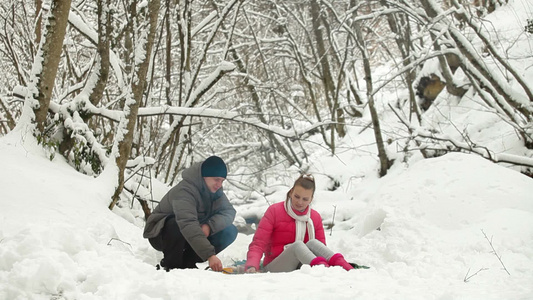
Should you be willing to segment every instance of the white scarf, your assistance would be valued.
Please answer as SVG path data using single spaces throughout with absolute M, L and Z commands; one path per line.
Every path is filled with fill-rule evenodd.
M 300 216 L 295 213 L 292 207 L 290 198 L 287 202 L 286 200 L 284 206 L 286 211 L 288 215 L 295 219 L 296 225 L 296 232 L 295 241 L 304 241 L 306 230 L 306 228 L 308 232 L 309 240 L 315 239 L 315 233 L 313 221 L 310 219 L 311 209 L 312 208 L 308 207 L 308 211 L 306 215 L 302 215 Z M 307 227 L 306 225 L 307 222 Z

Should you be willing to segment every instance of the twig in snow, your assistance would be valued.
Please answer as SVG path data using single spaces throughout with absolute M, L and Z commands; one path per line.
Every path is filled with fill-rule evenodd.
M 466 284 L 469 280 L 471 278 L 475 276 L 482 271 L 488 270 L 488 268 L 482 268 L 478 270 L 478 271 L 473 274 L 469 276 L 468 275 L 470 271 L 470 267 L 469 270 L 468 270 L 466 275 L 465 276 L 464 281 Z
M 334 209 L 332 220 L 332 222 L 330 230 L 330 236 L 332 236 L 332 231 L 335 224 L 334 225 L 335 219 L 336 209 L 336 205 L 333 205 Z
M 111 243 L 114 239 L 115 240 L 119 241 L 130 246 L 130 248 L 132 247 L 130 243 L 125 242 L 117 238 L 111 238 L 107 244 L 107 245 L 111 245 Z
M 490 240 L 489 239 L 483 230 L 484 229 L 481 229 L 482 233 L 489 243 L 492 249 L 492 253 L 494 253 L 496 257 L 497 257 L 504 269 L 507 273 L 509 276 L 510 274 L 506 267 L 501 259 L 501 256 L 497 254 L 496 250 L 494 248 L 492 241 L 492 236 Z

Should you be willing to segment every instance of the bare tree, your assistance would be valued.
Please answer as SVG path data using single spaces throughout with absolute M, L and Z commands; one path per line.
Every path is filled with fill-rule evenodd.
M 453 23 L 450 14 L 457 11 L 463 19 L 468 19 L 471 27 L 475 29 L 480 29 L 461 8 L 460 4 L 456 2 L 454 4 L 457 9 L 446 13 L 432 0 L 421 2 L 428 16 L 420 16 L 434 23 L 435 30 L 441 31 L 446 28 L 444 37 L 449 38 L 443 42 L 446 43 L 456 51 L 449 51 L 456 54 L 460 61 L 461 66 L 467 74 L 474 86 L 486 102 L 491 106 L 497 110 L 503 112 L 502 116 L 514 123 L 526 146 L 529 148 L 533 147 L 533 138 L 526 130 L 527 124 L 532 122 L 533 116 L 533 109 L 531 105 L 523 105 L 523 101 L 517 98 L 517 93 L 513 92 L 509 85 L 506 81 L 501 79 L 499 75 L 488 68 L 480 54 L 474 50 L 475 48 Z M 531 103 L 532 95 L 532 89 L 510 65 L 497 53 L 496 49 L 481 30 L 475 31 L 500 64 L 503 69 L 507 70 L 520 85 L 523 89 L 523 92 Z M 483 91 L 479 88 L 480 85 L 484 87 Z M 448 43 L 453 40 L 452 46 Z
M 41 75 L 39 65 L 49 29 L 47 15 L 57 8 L 45 5 L 41 11 L 41 0 L 8 0 L 0 3 L 0 61 L 9 78 L 0 80 L 13 93 L 0 96 L 0 133 L 8 132 L 15 122 L 31 124 L 38 112 L 46 139 L 63 154 L 76 169 L 94 176 L 101 174 L 103 166 L 116 184 L 110 207 L 116 205 L 122 190 L 133 190 L 129 178 L 142 182 L 136 174 L 142 159 L 153 163 L 158 178 L 170 184 L 177 180 L 181 170 L 194 161 L 210 154 L 217 154 L 246 169 L 245 173 L 257 179 L 246 183 L 254 188 L 271 165 L 278 163 L 304 170 L 309 167 L 309 150 L 301 140 L 317 134 L 321 139 L 319 146 L 328 148 L 333 155 L 338 151 L 338 141 L 368 106 L 378 150 L 380 173 L 384 175 L 391 163 L 385 150 L 385 137 L 376 108 L 377 93 L 383 88 L 390 88 L 394 79 L 402 76 L 404 82 L 394 81 L 409 92 L 410 114 L 420 120 L 413 88 L 417 69 L 428 59 L 439 58 L 442 77 L 449 93 L 461 96 L 466 87 L 472 87 L 491 107 L 517 130 L 527 145 L 533 145 L 528 127 L 531 123 L 531 109 L 524 100 L 531 100 L 531 86 L 490 40 L 482 21 L 473 16 L 458 2 L 448 1 L 443 10 L 439 1 L 321 1 L 178 1 L 116 1 L 104 0 L 75 2 L 67 15 L 69 24 L 66 28 L 69 40 L 56 54 L 57 74 Z M 507 74 L 495 76 L 470 42 L 464 38 L 465 30 L 471 30 L 493 60 Z M 460 67 L 471 80 L 469 86 L 459 87 L 454 81 L 454 71 L 448 60 L 453 55 L 460 60 Z M 392 59 L 396 69 L 383 81 L 376 77 L 375 66 Z M 35 33 L 39 31 L 40 15 L 44 19 L 40 53 L 35 55 Z M 414 137 L 415 129 L 409 138 L 421 146 L 429 137 Z M 24 96 L 29 98 L 23 118 L 19 118 Z M 50 94 L 37 100 L 40 90 L 47 87 Z M 510 92 L 510 85 L 506 80 L 513 81 L 516 93 Z M 45 77 L 54 80 L 45 84 L 39 80 Z M 36 57 L 33 72 L 30 64 Z
M 370 63 L 369 56 L 365 39 L 364 40 L 361 24 L 360 26 L 361 21 L 354 21 L 352 26 L 353 26 L 356 37 L 356 42 L 362 56 L 366 86 L 366 92 L 369 109 L 371 115 L 374 133 L 378 152 L 378 156 L 380 163 L 380 167 L 379 172 L 380 176 L 385 176 L 392 163 L 386 152 L 384 141 L 382 136 L 380 123 L 379 121 L 379 117 L 375 108 L 373 89 L 372 73 Z M 356 8 L 359 0 L 351 0 L 352 7 Z
M 241 74 L 254 73 L 253 79 L 249 76 L 242 77 L 242 89 L 250 96 L 254 108 L 257 113 L 257 117 L 262 123 L 266 124 L 270 123 L 265 116 L 269 114 L 264 111 L 264 105 L 267 100 L 263 99 L 263 95 L 268 95 L 261 92 L 260 87 L 263 83 L 258 81 L 258 76 L 263 76 L 268 80 L 273 80 L 276 76 L 266 62 L 269 49 L 264 49 L 258 34 L 261 30 L 260 28 L 254 28 L 247 11 L 250 11 L 241 8 L 235 17 L 230 31 L 225 26 L 223 31 L 227 38 L 228 44 L 226 58 L 232 60 L 236 66 L 236 71 Z M 237 27 L 237 23 L 242 19 L 248 26 L 252 37 L 251 42 L 258 47 L 254 50 L 257 50 L 262 67 L 254 72 L 252 71 L 253 67 L 246 64 L 245 55 L 251 55 L 248 53 L 241 55 L 240 51 L 238 47 L 234 47 L 235 43 L 232 39 L 233 32 Z M 301 166 L 302 164 L 301 160 L 292 148 L 291 143 L 272 132 L 266 132 L 267 138 L 263 145 L 267 145 L 272 149 L 276 149 L 285 159 L 288 165 L 297 164 Z M 264 151 L 264 158 L 268 163 L 272 163 L 272 159 L 268 151 Z M 277 101 L 278 96 L 276 94 L 273 101 L 276 105 L 279 115 L 283 114 Z M 250 147 L 255 147 L 252 142 Z M 281 122 L 282 127 L 285 122 Z
M 326 28 L 327 24 L 324 20 L 324 18 L 321 14 L 321 8 L 318 0 L 312 0 L 310 6 L 312 21 L 312 26 L 317 48 L 317 59 L 321 67 L 320 69 L 321 73 L 320 78 L 324 87 L 324 95 L 325 101 L 331 113 L 331 119 L 335 121 L 338 117 L 340 122 L 336 125 L 336 131 L 340 137 L 344 137 L 346 133 L 345 124 L 343 124 L 343 111 L 339 107 L 339 102 L 336 91 L 335 83 L 332 72 L 330 57 L 332 57 L 330 47 L 326 47 L 326 43 L 323 31 Z M 332 149 L 334 153 L 334 143 L 335 139 L 333 135 L 330 141 L 333 144 Z
M 212 71 L 206 77 L 203 81 L 199 80 L 202 75 L 201 70 L 206 67 L 207 57 L 212 45 L 215 41 L 216 34 L 238 1 L 234 0 L 228 2 L 217 16 L 211 14 L 206 16 L 201 22 L 207 22 L 199 28 L 192 28 L 192 16 L 194 8 L 191 1 L 185 1 L 185 5 L 180 5 L 178 13 L 178 36 L 180 48 L 180 56 L 178 68 L 178 73 L 180 77 L 178 81 L 178 106 L 191 107 L 198 105 L 202 98 L 208 91 L 212 87 L 227 73 L 233 70 L 235 66 L 231 64 L 220 64 L 210 67 Z M 186 143 L 180 143 L 186 136 L 187 123 L 189 119 L 185 116 L 173 120 L 168 131 L 163 137 L 161 144 L 157 154 L 158 160 L 158 174 L 166 165 L 165 179 L 173 178 L 176 171 L 181 165 L 181 159 Z M 200 31 L 207 30 L 203 36 L 205 41 L 199 49 L 192 48 L 195 42 L 195 36 L 200 35 Z M 208 31 L 206 26 L 211 21 L 211 26 Z
M 3 115 L 0 115 L 0 132 L 4 133 L 5 134 L 14 129 L 16 125 L 15 121 L 9 109 L 7 104 L 1 96 L 0 98 L 0 107 L 3 111 Z M 4 115 L 6 119 L 7 120 L 3 120 L 2 116 Z
M 88 101 L 94 106 L 98 106 L 103 96 L 108 80 L 110 68 L 110 37 L 112 29 L 111 24 L 110 0 L 97 0 L 97 53 L 94 65 L 91 74 L 79 96 L 84 96 L 88 95 Z M 72 150 L 75 145 L 75 138 L 72 134 L 73 130 L 72 126 L 63 126 L 63 138 L 60 143 L 58 150 L 68 159 Z M 75 98 L 73 102 L 78 103 L 74 106 L 78 108 L 83 122 L 88 122 L 91 116 L 85 108 L 86 104 L 86 99 Z M 66 116 L 62 116 L 62 120 L 73 117 L 70 115 Z
M 135 64 L 130 77 L 131 83 L 131 94 L 127 95 L 126 102 L 124 108 L 124 116 L 119 123 L 111 157 L 114 161 L 118 170 L 118 182 L 109 207 L 111 210 L 117 202 L 124 186 L 124 171 L 131 152 L 133 137 L 139 108 L 146 85 L 146 76 L 148 72 L 157 27 L 160 4 L 159 0 L 154 0 L 149 2 L 145 16 L 138 16 L 135 5 L 131 6 L 131 14 L 133 18 L 138 18 L 139 24 L 143 24 L 135 42 L 135 53 L 141 57 L 135 57 Z
M 386 15 L 387 21 L 391 31 L 394 35 L 394 39 L 397 47 L 402 58 L 402 62 L 403 66 L 410 66 L 413 59 L 412 54 L 412 50 L 414 50 L 410 21 L 408 17 L 405 13 L 399 12 L 397 13 L 390 13 Z M 409 68 L 403 76 L 409 93 L 410 113 L 409 118 L 410 120 L 413 113 L 416 116 L 419 123 L 421 122 L 421 115 L 419 107 L 417 103 L 414 88 L 414 84 L 416 76 L 416 68 Z M 384 7 L 389 8 L 392 6 L 387 0 L 380 0 L 380 2 Z
M 34 134 L 38 136 L 44 136 L 45 127 L 52 94 L 54 88 L 54 84 L 62 50 L 63 41 L 66 30 L 71 0 L 62 1 L 54 0 L 51 4 L 49 13 L 45 21 L 45 30 L 33 64 L 30 88 L 26 98 L 25 118 L 31 120 L 29 124 L 22 124 L 22 126 L 28 126 L 35 127 Z

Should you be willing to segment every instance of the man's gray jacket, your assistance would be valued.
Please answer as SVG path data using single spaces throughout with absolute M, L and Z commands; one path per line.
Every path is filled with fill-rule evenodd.
M 216 254 L 215 250 L 201 229 L 201 224 L 208 224 L 211 230 L 211 234 L 215 234 L 233 223 L 236 212 L 221 188 L 215 193 L 211 193 L 207 187 L 201 173 L 201 163 L 196 163 L 182 172 L 182 181 L 169 190 L 147 219 L 143 235 L 144 238 L 153 238 L 158 236 L 161 232 L 167 217 L 173 215 L 175 218 L 181 232 L 192 249 L 205 261 L 211 256 Z

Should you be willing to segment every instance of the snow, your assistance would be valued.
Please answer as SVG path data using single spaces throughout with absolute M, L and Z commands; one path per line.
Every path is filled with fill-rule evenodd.
M 404 154 L 397 150 L 403 145 L 390 145 L 389 155 L 397 160 L 384 178 L 376 178 L 377 160 L 372 130 L 360 130 L 356 125 L 348 128 L 347 136 L 337 141 L 337 155 L 332 156 L 322 147 L 319 135 L 302 142 L 309 155 L 308 168 L 315 176 L 318 188 L 312 205 L 322 216 L 325 224 L 334 224 L 333 229 L 326 229 L 328 246 L 334 251 L 343 253 L 349 261 L 371 267 L 347 272 L 338 267 L 304 267 L 294 272 L 227 275 L 203 270 L 208 264 L 198 264 L 199 270 L 158 271 L 154 268 L 162 256 L 141 236 L 144 223 L 141 210 L 120 204 L 111 211 L 107 208 L 116 182 L 116 168 L 108 168 L 97 179 L 78 173 L 58 154 L 53 159 L 21 128 L 0 139 L 0 299 L 267 299 L 275 297 L 282 299 L 533 299 L 533 180 L 518 172 L 519 168 L 490 162 L 479 155 L 452 153 L 437 158 L 423 159 L 413 151 L 403 164 Z M 439 128 L 441 136 L 456 140 L 466 135 L 473 142 L 488 148 L 497 160 L 531 164 L 531 151 L 524 148 L 513 127 L 486 108 L 478 96 L 470 92 L 460 100 L 443 92 L 424 115 L 419 133 L 431 128 Z M 235 225 L 244 226 L 245 219 L 262 216 L 269 204 L 282 201 L 298 170 L 292 168 L 285 170 L 278 165 L 265 174 L 266 187 L 253 192 L 245 199 L 230 181 L 245 180 L 245 175 L 230 174 L 225 186 L 227 194 L 238 210 Z M 294 136 L 296 132 L 262 125 L 228 110 L 219 110 L 206 107 L 188 108 L 140 108 L 139 115 L 151 115 L 167 109 L 176 114 L 192 114 L 217 117 L 251 124 L 284 136 Z M 510 28 L 531 12 L 525 1 L 514 1 L 488 17 L 492 23 L 515 33 L 522 27 Z M 377 107 L 383 120 L 382 130 L 396 141 L 406 132 L 383 100 L 396 98 L 398 91 L 388 93 L 384 88 L 378 96 Z M 240 233 L 234 243 L 218 255 L 225 266 L 244 259 L 252 236 Z M 506 38 L 517 43 L 509 52 L 512 57 L 525 57 L 522 52 L 529 49 L 530 38 L 508 34 Z M 158 201 L 170 187 L 154 180 L 153 198 Z M 533 78 L 529 60 L 521 66 L 526 79 Z M 229 169 L 245 174 L 246 167 L 232 164 Z M 70 20 L 83 29 L 84 23 L 71 13 Z M 217 72 L 227 71 L 235 66 L 223 63 Z M 104 114 L 119 118 L 112 110 L 98 108 Z M 210 78 L 197 87 L 198 92 L 215 78 Z M 154 160 L 138 158 L 137 163 L 150 164 Z M 310 129 L 301 124 L 299 132 Z
M 329 268 L 304 266 L 301 270 L 285 273 L 227 275 L 203 270 L 207 264 L 199 264 L 199 270 L 157 271 L 154 267 L 161 257 L 142 236 L 142 218 L 128 217 L 127 208 L 107 210 L 112 183 L 77 173 L 58 156 L 52 161 L 29 139 L 22 141 L 16 132 L 0 139 L 0 179 L 2 183 L 0 222 L 0 299 L 264 299 L 275 295 L 285 299 L 323 299 L 334 295 L 336 299 L 525 299 L 533 297 L 533 180 L 517 172 L 492 163 L 478 156 L 457 153 L 393 168 L 386 177 L 379 179 L 368 175 L 371 164 L 358 164 L 363 158 L 345 153 L 338 159 L 330 157 L 316 158 L 312 168 L 318 168 L 344 182 L 338 190 L 328 191 L 328 177 L 317 174 L 316 179 L 319 187 L 313 204 L 326 221 L 331 222 L 335 206 L 335 226 L 326 232 L 329 248 L 344 254 L 350 261 L 369 266 L 368 270 L 345 271 L 337 267 Z M 234 243 L 219 255 L 225 265 L 244 259 L 252 236 L 240 233 Z M 262 214 L 268 205 L 266 200 L 237 206 L 238 221 L 247 215 Z M 273 187 L 268 203 L 282 201 L 288 187 L 282 183 Z M 488 236 L 510 275 L 503 268 L 483 233 Z M 168 187 L 158 185 L 155 193 L 158 200 Z

